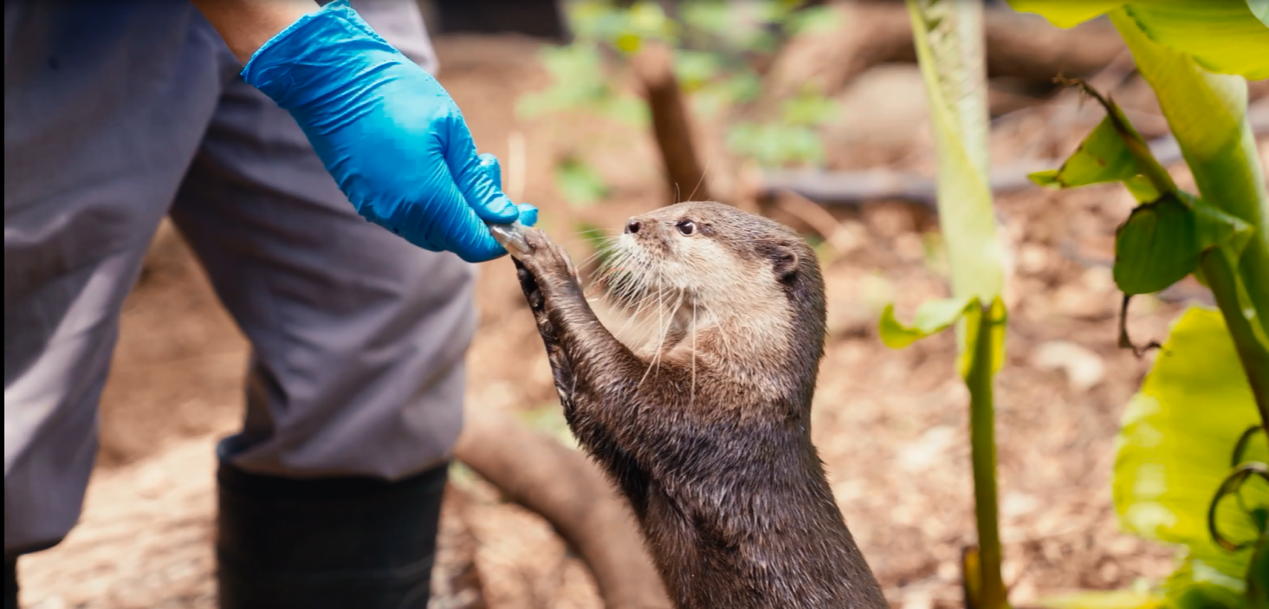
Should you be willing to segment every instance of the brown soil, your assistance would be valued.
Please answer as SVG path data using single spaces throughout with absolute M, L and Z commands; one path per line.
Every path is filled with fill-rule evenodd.
M 1114 229 L 1131 207 L 1130 197 L 1113 186 L 1065 193 L 1032 190 L 998 198 L 1003 237 L 1010 245 L 1008 360 L 997 381 L 1000 506 L 1006 557 L 1005 576 L 1018 605 L 1061 590 L 1119 588 L 1169 572 L 1171 550 L 1118 533 L 1108 483 L 1120 410 L 1139 384 L 1150 362 L 1116 348 L 1116 314 L 1120 298 L 1109 273 Z M 200 270 L 175 233 L 165 226 L 160 232 L 141 280 L 125 307 L 117 358 L 102 403 L 102 450 L 81 523 L 60 547 L 22 559 L 24 606 L 45 608 L 213 607 L 213 439 L 235 428 L 241 412 L 240 382 L 249 348 L 215 298 Z M 831 333 L 816 400 L 814 433 L 841 508 L 894 607 L 960 606 L 958 556 L 974 535 L 967 437 L 967 394 L 954 368 L 955 339 L 948 333 L 895 352 L 880 344 L 874 327 L 882 305 L 893 300 L 905 318 L 921 300 L 946 296 L 945 263 L 938 257 L 936 221 L 921 209 L 891 202 L 836 212 L 855 244 L 847 252 L 825 259 Z M 627 215 L 668 201 L 650 135 L 583 117 L 518 119 L 514 97 L 547 83 L 530 41 L 513 38 L 454 38 L 440 41 L 444 82 L 464 111 L 482 148 L 508 162 L 508 134 L 518 129 L 528 141 L 526 199 L 540 206 L 547 229 L 581 258 L 589 252 L 574 226 L 579 218 L 616 228 Z M 443 543 L 447 573 L 461 573 L 473 556 L 489 608 L 599 607 L 599 600 L 587 570 L 540 518 L 501 500 L 492 488 L 459 470 Z M 470 355 L 469 408 L 509 408 L 558 433 L 562 428 L 546 358 L 508 261 L 485 264 L 478 292 L 482 323 Z M 1024 116 L 993 136 L 993 155 L 999 159 L 1066 153 L 1099 116 L 1083 110 L 1053 139 L 1044 112 Z M 549 169 L 559 154 L 581 147 L 614 188 L 603 204 L 571 210 L 553 190 Z M 1169 322 L 1202 290 L 1186 283 L 1163 296 L 1135 300 L 1128 325 L 1138 339 L 1163 338 Z M 458 585 L 434 606 L 479 607 L 471 589 Z M 927 146 L 924 122 L 906 123 L 911 146 Z M 914 168 L 929 167 L 928 152 L 897 156 Z

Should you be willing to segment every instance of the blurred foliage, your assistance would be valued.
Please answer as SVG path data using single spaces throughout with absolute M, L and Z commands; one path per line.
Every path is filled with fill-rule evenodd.
M 592 204 L 607 194 L 608 189 L 602 177 L 596 169 L 576 156 L 567 156 L 557 164 L 554 174 L 554 180 L 557 191 L 575 206 L 586 206 Z
M 801 33 L 829 30 L 839 26 L 836 12 L 824 6 L 803 6 L 803 0 L 759 0 L 737 3 L 714 0 L 689 0 L 678 3 L 676 15 L 667 15 L 657 2 L 638 1 L 625 8 L 610 0 L 575 0 L 567 4 L 567 17 L 575 38 L 571 44 L 543 49 L 541 58 L 553 82 L 547 89 L 521 97 L 517 110 L 524 117 L 582 112 L 637 128 L 648 124 L 648 110 L 642 98 L 620 86 L 613 74 L 650 41 L 665 43 L 674 48 L 674 72 L 693 112 L 703 118 L 721 118 L 727 128 L 727 144 L 734 153 L 761 166 L 821 165 L 826 155 L 816 128 L 836 116 L 836 104 L 809 86 L 781 104 L 774 116 L 750 119 L 762 88 L 760 70 L 790 37 Z M 585 161 L 577 154 L 557 167 L 557 173 L 571 173 L 571 177 L 557 179 L 557 185 L 576 185 L 560 192 L 571 202 L 581 204 L 594 200 L 597 189 L 578 185 Z

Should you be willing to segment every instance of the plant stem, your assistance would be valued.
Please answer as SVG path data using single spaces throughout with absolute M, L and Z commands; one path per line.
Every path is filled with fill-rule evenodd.
M 973 475 L 981 577 L 976 609 L 999 609 L 1008 607 L 1006 593 L 1001 574 L 1002 552 L 999 533 L 996 470 L 996 453 L 994 436 L 993 373 L 993 351 L 992 328 L 992 323 L 989 304 L 982 307 L 966 381 L 970 394 L 970 424 L 971 456 Z
M 1249 321 L 1241 312 L 1236 290 L 1235 270 L 1224 255 L 1218 250 L 1211 250 L 1201 259 L 1201 268 L 1223 316 L 1248 380 L 1261 417 L 1261 425 L 1269 435 L 1269 353 L 1254 335 Z

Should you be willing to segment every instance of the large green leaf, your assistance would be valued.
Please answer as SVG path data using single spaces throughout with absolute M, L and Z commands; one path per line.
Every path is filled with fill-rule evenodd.
M 1140 392 L 1128 404 L 1117 441 L 1117 452 L 1112 485 L 1116 509 L 1123 528 L 1138 535 L 1188 546 L 1187 565 L 1168 586 L 1173 589 L 1205 582 L 1240 592 L 1252 551 L 1229 552 L 1215 545 L 1208 532 L 1207 515 L 1212 499 L 1230 470 L 1232 450 L 1243 431 L 1259 423 L 1259 415 L 1222 317 L 1216 312 L 1193 306 L 1176 322 Z M 1234 541 L 1254 540 L 1258 534 L 1255 524 L 1235 499 L 1226 499 L 1220 503 L 1216 519 L 1223 535 Z M 1238 498 L 1245 506 L 1269 506 L 1269 485 L 1249 479 Z M 1244 452 L 1243 461 L 1265 461 L 1269 456 L 1263 434 Z
M 1134 20 L 1139 28 L 1155 42 L 1188 54 L 1201 66 L 1214 72 L 1238 75 L 1255 80 L 1269 78 L 1269 29 L 1251 10 L 1245 0 L 1152 0 L 1126 4 L 1122 10 Z
M 1133 20 L 1138 28 L 1154 42 L 1189 55 L 1196 62 L 1211 71 L 1244 76 L 1250 79 L 1269 79 L 1269 28 L 1264 21 L 1269 10 L 1262 1 L 1234 0 L 1153 0 L 1130 2 L 1119 0 L 1008 0 L 1016 10 L 1040 14 L 1057 26 L 1067 28 L 1107 13 L 1118 13 Z
M 1148 591 L 1128 590 L 1116 590 L 1114 591 L 1092 591 L 1075 593 L 1043 599 L 1038 603 L 1042 606 L 1051 609 L 1162 609 L 1165 605 L 1165 600 L 1162 595 Z

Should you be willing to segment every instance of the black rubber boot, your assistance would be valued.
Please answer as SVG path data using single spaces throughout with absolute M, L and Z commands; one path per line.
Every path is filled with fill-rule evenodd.
M 440 509 L 448 468 L 443 465 L 394 483 L 366 478 L 330 478 L 302 480 L 250 474 L 221 460 L 218 473 L 219 505 L 217 552 L 219 567 L 219 601 L 221 609 L 324 609 L 328 608 L 391 609 L 425 609 L 428 601 Z
M 4 605 L 5 609 L 18 609 L 18 586 L 16 572 L 16 560 L 5 560 L 4 591 L 5 598 Z

